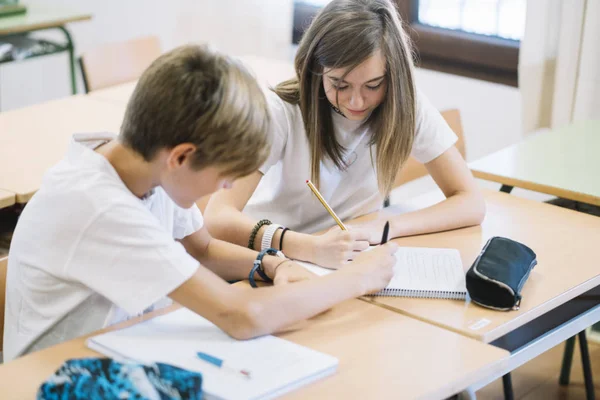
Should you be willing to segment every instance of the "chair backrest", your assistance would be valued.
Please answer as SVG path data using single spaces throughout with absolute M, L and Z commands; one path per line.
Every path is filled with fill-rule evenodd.
M 87 92 L 123 83 L 137 80 L 148 66 L 157 58 L 161 55 L 161 51 L 159 39 L 154 36 L 150 36 L 117 43 L 108 44 L 86 52 L 81 56 L 80 61 L 83 79 Z
M 3 257 L 5 258 L 0 258 L 0 352 L 2 352 L 3 346 L 4 320 L 5 306 L 5 298 L 6 280 L 8 257 Z
M 394 183 L 394 187 L 397 187 L 403 184 L 428 174 L 428 173 L 424 165 L 412 157 L 410 157 L 399 172 Z M 441 112 L 441 114 L 450 127 L 458 137 L 456 144 L 456 146 L 464 159 L 466 156 L 466 151 L 464 141 L 464 134 L 459 110 L 455 109 L 452 109 Z

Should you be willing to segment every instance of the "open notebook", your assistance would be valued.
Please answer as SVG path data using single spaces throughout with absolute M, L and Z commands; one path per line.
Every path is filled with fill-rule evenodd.
M 387 287 L 372 296 L 387 296 L 433 298 L 454 299 L 464 299 L 467 293 L 465 280 L 465 276 L 459 251 L 455 249 L 400 247 L 396 253 L 396 263 L 394 269 L 394 276 Z M 318 275 L 324 275 L 335 271 L 304 262 L 299 263 Z
M 176 311 L 121 330 L 110 332 L 89 338 L 86 343 L 89 348 L 121 361 L 134 361 L 140 363 L 162 362 L 202 373 L 204 394 L 207 399 L 270 399 L 331 374 L 337 370 L 338 360 L 333 357 L 273 336 L 267 336 L 245 341 L 238 341 L 228 336 L 214 324 L 186 309 L 182 308 Z M 221 369 L 196 357 L 197 352 L 203 352 L 224 360 L 227 364 L 250 371 L 252 375 L 251 379 L 247 379 L 226 369 Z

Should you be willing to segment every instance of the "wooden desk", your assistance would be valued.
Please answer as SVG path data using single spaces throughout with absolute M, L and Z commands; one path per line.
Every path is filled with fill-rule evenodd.
M 118 133 L 124 112 L 124 108 L 91 99 L 84 96 L 72 96 L 63 99 L 2 113 L 0 115 L 0 179 L 2 189 L 16 193 L 16 203 L 26 203 L 39 188 L 44 172 L 64 157 L 72 134 L 79 132 L 113 132 Z
M 600 168 L 600 158 L 598 154 L 600 147 L 600 120 L 581 122 L 548 132 L 542 132 L 521 142 L 469 164 L 476 177 L 500 183 L 504 185 L 518 187 L 595 205 L 600 205 L 600 179 L 598 175 Z
M 54 9 L 39 9 L 28 5 L 28 9 L 26 13 L 8 17 L 4 17 L 0 19 L 0 35 L 8 35 L 31 32 L 31 31 L 55 28 L 73 22 L 90 20 L 92 16 L 86 13 L 78 13 L 70 11 Z
M 600 239 L 600 218 L 550 205 L 519 198 L 503 193 L 486 190 L 487 215 L 481 226 L 427 235 L 398 239 L 394 241 L 404 246 L 456 248 L 460 250 L 465 272 L 469 268 L 487 240 L 493 236 L 505 236 L 528 245 L 537 253 L 538 262 L 525 285 L 520 310 L 507 312 L 494 311 L 479 306 L 469 301 L 459 301 L 390 297 L 365 298 L 374 303 L 487 343 L 491 342 L 537 318 L 600 284 L 600 271 L 598 258 L 594 255 Z M 392 207 L 381 213 L 392 213 L 397 211 Z
M 296 74 L 292 63 L 259 57 L 251 56 L 239 57 L 246 66 L 252 71 L 258 82 L 265 86 L 274 86 L 279 83 L 292 77 Z M 130 82 L 112 87 L 93 91 L 88 94 L 88 96 L 97 100 L 101 100 L 120 105 L 126 106 L 137 82 Z
M 9 207 L 15 204 L 16 198 L 15 193 L 10 192 L 3 190 L 0 189 L 0 209 L 4 208 Z
M 138 81 L 136 81 L 126 83 L 103 89 L 95 90 L 87 94 L 87 96 L 95 100 L 103 101 L 126 107 L 129 100 Z
M 25 14 L 4 17 L 0 18 L 0 42 L 3 36 L 16 35 L 23 36 L 31 32 L 48 29 L 57 29 L 62 32 L 66 40 L 66 44 L 60 44 L 45 40 L 36 40 L 40 43 L 43 43 L 46 48 L 43 53 L 36 54 L 30 57 L 43 56 L 65 51 L 69 53 L 69 66 L 72 90 L 72 94 L 77 94 L 75 69 L 74 46 L 71 36 L 65 25 L 72 22 L 90 20 L 92 16 L 90 14 L 74 12 L 55 8 L 49 9 L 44 9 L 33 6 L 29 6 Z M 15 61 L 11 59 L 3 62 Z
M 508 352 L 357 300 L 350 300 L 317 317 L 300 324 L 277 336 L 337 357 L 340 363 L 336 374 L 290 393 L 283 398 L 292 399 L 377 398 L 441 399 L 458 392 L 502 368 L 507 360 Z M 34 398 L 39 385 L 67 359 L 99 355 L 85 347 L 84 339 L 80 338 L 34 353 L 0 366 L 0 399 Z

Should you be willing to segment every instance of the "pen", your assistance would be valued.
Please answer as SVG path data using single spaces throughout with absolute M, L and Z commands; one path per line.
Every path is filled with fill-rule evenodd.
M 389 231 L 389 221 L 387 221 L 384 227 L 381 242 L 382 245 L 386 243 L 387 243 L 388 239 Z
M 207 362 L 219 368 L 224 369 L 242 376 L 247 379 L 251 379 L 251 372 L 245 369 L 237 368 L 228 364 L 223 360 L 221 359 L 203 352 L 197 352 L 197 356 L 202 360 Z
M 338 225 L 342 230 L 347 230 L 346 226 L 343 223 L 335 213 L 333 210 L 327 203 L 318 190 L 310 180 L 305 181 L 309 187 L 324 207 L 329 213 L 333 218 Z

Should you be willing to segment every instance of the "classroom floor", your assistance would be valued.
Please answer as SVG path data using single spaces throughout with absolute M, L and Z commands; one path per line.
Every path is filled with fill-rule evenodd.
M 572 366 L 570 384 L 565 387 L 560 386 L 558 382 L 563 355 L 564 343 L 550 350 L 512 372 L 512 380 L 515 400 L 530 400 L 545 399 L 576 400 L 585 399 L 585 389 L 578 341 L 576 343 Z M 600 398 L 600 343 L 595 343 L 588 340 L 596 398 Z M 477 392 L 477 400 L 504 400 L 502 382 L 500 378 Z

